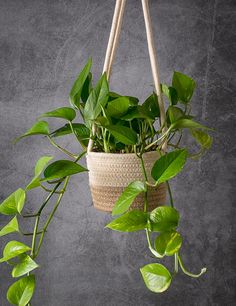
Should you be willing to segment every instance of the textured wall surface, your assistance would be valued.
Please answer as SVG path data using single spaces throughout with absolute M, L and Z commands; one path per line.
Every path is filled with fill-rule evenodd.
M 201 122 L 206 122 L 216 129 L 213 149 L 200 161 L 188 163 L 184 171 L 172 184 L 177 208 L 181 211 L 182 217 L 180 229 L 184 235 L 183 258 L 186 266 L 197 273 L 203 265 L 208 267 L 208 273 L 199 279 L 191 279 L 181 274 L 176 277 L 169 291 L 161 295 L 152 294 L 145 288 L 138 268 L 152 261 L 143 233 L 125 234 L 109 231 L 103 227 L 110 219 L 109 215 L 96 211 L 92 206 L 87 175 L 82 175 L 72 179 L 68 192 L 48 232 L 38 260 L 41 266 L 37 273 L 37 288 L 33 301 L 34 306 L 121 306 L 125 305 L 140 306 L 164 305 L 227 306 L 235 305 L 236 269 L 235 253 L 236 249 L 235 194 L 235 122 L 236 40 L 236 2 L 231 0 L 150 0 L 162 81 L 169 82 L 173 70 L 178 70 L 190 75 L 196 80 L 198 85 L 193 101 L 193 111 Z M 85 63 L 88 57 L 92 55 L 94 64 L 93 71 L 97 79 L 101 71 L 115 0 L 0 0 L 0 178 L 1 182 L 0 201 L 28 181 L 32 174 L 35 161 L 44 154 L 56 154 L 44 139 L 35 137 L 13 145 L 12 140 L 31 126 L 38 115 L 45 111 L 68 104 L 68 93 L 75 77 Z M 111 89 L 143 98 L 150 92 L 152 83 L 140 0 L 129 0 L 111 82 Z M 9 266 L 0 265 L 0 305 L 8 305 L 4 294 L 11 282 Z M 39 206 L 42 194 L 36 190 L 29 195 L 26 211 L 32 212 Z M 81 148 L 69 137 L 63 142 L 76 152 Z M 7 218 L 0 216 L 0 227 L 6 223 Z M 6 239 L 1 238 L 0 247 L 4 246 Z M 25 228 L 30 229 L 31 224 L 26 224 Z

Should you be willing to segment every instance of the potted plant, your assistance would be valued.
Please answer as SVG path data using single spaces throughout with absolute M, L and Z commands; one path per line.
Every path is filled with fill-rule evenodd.
M 53 156 L 43 156 L 37 161 L 33 178 L 24 188 L 20 188 L 14 192 L 0 204 L 0 213 L 9 217 L 9 221 L 0 231 L 0 236 L 8 235 L 17 232 L 22 236 L 29 236 L 32 244 L 28 245 L 20 241 L 10 240 L 4 248 L 0 263 L 6 263 L 12 266 L 12 277 L 17 280 L 9 287 L 7 294 L 8 301 L 14 305 L 31 305 L 31 301 L 35 287 L 35 271 L 39 266 L 37 260 L 45 235 L 66 191 L 71 176 L 88 170 L 79 164 L 80 159 L 86 154 L 89 140 L 93 142 L 93 152 L 87 153 L 87 160 L 93 199 L 96 207 L 105 211 L 112 211 L 112 215 L 117 217 L 105 226 L 113 230 L 125 232 L 132 232 L 141 230 L 145 232 L 149 249 L 156 261 L 141 268 L 141 274 L 148 289 L 157 293 L 165 291 L 180 268 L 184 273 L 192 277 L 198 277 L 205 272 L 205 268 L 198 274 L 192 274 L 185 269 L 180 254 L 182 236 L 177 230 L 180 216 L 174 205 L 169 180 L 178 174 L 183 168 L 187 158 L 199 158 L 211 145 L 212 139 L 207 132 L 208 128 L 195 121 L 190 112 L 190 103 L 195 87 L 195 83 L 190 77 L 178 72 L 174 72 L 171 86 L 162 83 L 162 91 L 169 103 L 164 124 L 158 125 L 160 114 L 156 94 L 152 93 L 143 103 L 139 103 L 137 98 L 110 92 L 106 76 L 104 73 L 95 86 L 92 85 L 91 60 L 89 60 L 75 82 L 70 93 L 70 99 L 71 107 L 63 107 L 55 109 L 41 115 L 39 120 L 24 134 L 17 139 L 38 135 L 46 137 L 52 145 L 65 154 L 68 159 L 52 161 Z M 40 188 L 47 194 L 41 205 L 33 214 L 24 214 L 24 208 L 28 192 L 35 188 Z M 68 149 L 60 146 L 55 139 L 59 137 L 64 137 L 72 133 L 83 149 L 80 154 L 71 153 Z M 191 134 L 193 138 L 200 146 L 200 151 L 194 154 L 181 144 L 182 135 L 185 130 Z M 48 122 L 43 119 L 48 117 L 59 118 L 65 121 L 62 127 L 54 131 L 50 131 Z M 158 262 L 165 256 L 170 256 L 174 258 L 174 271 L 170 272 L 165 266 Z M 28 233 L 23 232 L 20 225 L 27 218 L 34 219 L 34 229 Z M 44 212 L 45 207 L 49 206 L 53 195 L 57 195 L 57 199 L 43 224 L 41 216 Z M 169 195 L 170 206 L 166 198 L 166 189 Z M 76 121 L 79 116 L 83 123 Z

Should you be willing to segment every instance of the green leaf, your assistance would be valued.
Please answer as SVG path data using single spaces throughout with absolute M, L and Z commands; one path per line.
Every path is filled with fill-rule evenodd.
M 7 293 L 7 298 L 10 303 L 14 305 L 21 306 L 25 306 L 28 304 L 32 297 L 35 289 L 35 276 L 33 275 L 29 275 L 17 281 L 10 286 Z
M 113 216 L 116 215 L 122 214 L 127 211 L 134 200 L 138 195 L 146 190 L 143 182 L 139 181 L 135 181 L 131 183 L 124 189 L 124 190 L 116 202 L 113 208 L 112 213 Z
M 195 159 L 199 159 L 207 150 L 209 150 L 212 144 L 213 140 L 211 136 L 201 130 L 197 130 L 191 129 L 190 130 L 193 137 L 200 146 L 200 150 L 196 153 L 192 154 L 189 154 L 188 157 L 197 160 Z
M 160 111 L 158 103 L 158 98 L 155 92 L 153 92 L 145 101 L 142 105 L 142 107 L 143 113 L 144 113 L 148 116 L 154 119 L 160 116 Z
M 20 258 L 20 262 L 15 265 L 12 271 L 12 277 L 19 277 L 24 275 L 39 267 L 37 263 L 28 255 L 24 254 L 22 254 L 18 257 Z
M 120 97 L 121 97 L 121 95 L 115 92 L 109 92 L 109 96 L 108 101 L 109 102 Z
M 49 161 L 53 159 L 53 157 L 51 156 L 42 156 L 37 162 L 35 168 L 35 175 L 34 177 L 28 185 L 27 184 L 26 190 L 28 190 L 39 187 L 40 185 L 40 175 L 43 171 L 45 167 L 48 163 Z
M 130 128 L 124 126 L 112 125 L 108 125 L 110 126 L 106 126 L 106 127 L 111 134 L 120 142 L 127 145 L 133 145 L 137 143 L 137 133 L 130 129 Z
M 167 84 L 162 84 L 161 87 L 162 91 L 166 97 L 167 97 L 171 104 L 172 105 L 176 105 L 178 101 L 178 94 L 175 88 L 170 86 L 165 85 Z
M 16 142 L 22 138 L 34 135 L 49 135 L 50 132 L 49 131 L 48 123 L 45 121 L 39 121 L 35 123 L 27 132 L 16 139 Z
M 81 99 L 85 104 L 87 100 L 91 91 L 92 85 L 92 74 L 90 71 L 86 79 L 82 89 L 81 95 Z
M 171 283 L 172 278 L 170 273 L 163 265 L 155 263 L 153 263 L 145 266 L 140 269 L 145 284 L 149 290 L 155 293 L 159 293 L 163 292 L 168 289 Z
M 170 179 L 178 174 L 182 169 L 186 161 L 187 155 L 187 151 L 184 149 L 179 149 L 181 150 L 176 150 L 168 153 L 164 155 L 159 159 L 156 161 L 151 171 L 151 174 L 154 180 L 156 180 L 159 184 L 164 182 Z
M 109 92 L 109 96 L 108 101 L 109 102 L 120 97 L 124 97 L 129 99 L 129 102 L 130 106 L 136 106 L 138 104 L 139 100 L 137 97 L 129 96 L 123 96 L 115 92 Z
M 82 140 L 82 138 L 85 139 L 89 137 L 90 136 L 90 132 L 89 130 L 84 124 L 80 123 L 72 123 L 72 126 L 78 137 L 79 136 Z M 58 137 L 67 135 L 72 133 L 72 131 L 70 125 L 71 124 L 65 124 L 64 126 L 54 131 L 50 134 L 52 138 L 53 137 Z
M 109 126 L 110 122 L 106 117 L 100 116 L 96 118 L 95 123 L 99 126 L 105 127 Z
M 119 118 L 125 114 L 128 110 L 130 106 L 130 102 L 129 98 L 125 97 L 120 97 L 116 99 L 115 99 L 108 103 L 107 108 L 108 109 L 106 109 L 109 115 L 110 116 L 115 118 Z
M 172 84 L 172 85 L 176 90 L 180 101 L 185 104 L 189 102 L 192 97 L 195 87 L 196 86 L 195 81 L 186 75 L 175 71 L 173 75 Z
M 76 116 L 76 113 L 74 109 L 67 107 L 62 107 L 53 110 L 49 112 L 43 113 L 45 114 L 40 115 L 40 117 L 50 117 L 61 118 L 65 119 L 69 121 L 73 121 Z
M 173 231 L 169 232 L 165 232 L 161 233 L 156 239 L 155 242 L 155 248 L 158 253 L 162 256 L 171 256 L 178 252 L 181 246 L 182 242 L 182 238 L 179 233 L 176 232 L 176 231 Z
M 132 109 L 128 110 L 127 114 L 126 114 L 120 118 L 123 120 L 130 121 L 134 119 L 142 119 L 153 120 L 155 119 L 152 113 L 145 108 L 144 109 L 143 105 L 137 105 L 137 107 L 133 107 Z
M 87 126 L 90 127 L 93 120 L 94 121 L 101 113 L 103 106 L 104 108 L 108 101 L 109 91 L 109 87 L 108 85 L 106 73 L 105 72 L 99 80 L 96 86 L 91 92 L 85 105 L 84 110 L 84 119 Z
M 58 160 L 49 165 L 44 171 L 44 178 L 40 181 L 45 181 L 57 179 L 61 178 L 75 174 L 82 172 L 87 171 L 87 169 L 76 163 L 68 160 Z
M 150 227 L 150 231 L 159 232 L 165 231 L 169 231 L 174 229 L 178 226 L 179 218 L 179 214 L 177 210 L 171 207 L 167 206 L 159 206 L 150 213 L 150 221 L 151 221 L 149 225 Z
M 80 107 L 80 100 L 83 88 L 89 74 L 92 64 L 92 60 L 90 58 L 88 61 L 74 83 L 69 96 L 71 105 L 76 108 L 79 109 Z
M 87 147 L 90 135 L 90 131 L 84 124 L 78 123 L 71 123 L 74 131 L 76 135 L 77 139 L 83 147 Z M 62 127 L 58 129 L 51 133 L 51 137 L 58 137 L 68 135 L 72 133 L 71 127 L 70 124 L 67 124 Z
M 167 119 L 171 124 L 175 122 L 181 118 L 183 118 L 185 115 L 183 111 L 179 108 L 175 106 L 169 106 L 167 110 Z
M 5 215 L 14 215 L 18 213 L 21 213 L 22 210 L 25 202 L 26 195 L 24 190 L 20 188 L 14 192 L 3 201 L 0 206 L 0 213 L 4 214 Z
M 24 244 L 20 242 L 16 241 L 13 240 L 13 241 L 8 242 L 5 247 L 3 251 L 3 256 L 0 260 L 0 263 L 7 261 L 10 259 L 15 257 L 30 250 L 31 250 L 31 248 Z
M 14 217 L 9 223 L 0 230 L 0 237 L 14 232 L 19 232 L 19 227 L 17 219 L 17 217 Z
M 213 141 L 211 136 L 204 132 L 200 130 L 191 130 L 191 133 L 194 138 L 198 143 L 203 148 L 207 150 L 208 148 L 209 150 L 212 144 L 212 140 Z
M 196 121 L 189 119 L 187 119 L 183 118 L 185 119 L 180 119 L 176 121 L 170 126 L 170 130 L 177 129 L 185 128 L 198 129 L 202 129 L 211 130 L 211 129 L 207 127 L 200 124 L 201 123 L 195 122 Z
M 113 230 L 124 232 L 132 232 L 145 229 L 147 225 L 147 213 L 141 212 L 143 211 L 134 210 L 129 212 L 128 212 L 114 220 L 105 227 L 112 229 Z
M 139 100 L 137 97 L 129 96 L 124 96 L 124 97 L 129 99 L 129 102 L 130 106 L 136 106 L 138 104 Z

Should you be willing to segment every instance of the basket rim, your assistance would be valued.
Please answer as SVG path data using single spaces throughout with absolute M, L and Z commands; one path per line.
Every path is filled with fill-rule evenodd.
M 86 157 L 89 155 L 92 156 L 98 156 L 96 157 L 100 156 L 115 157 L 128 156 L 126 157 L 131 156 L 137 156 L 136 153 L 110 153 L 102 152 L 98 152 L 90 151 L 92 152 L 87 152 Z M 145 155 L 151 155 L 155 153 L 157 153 L 158 156 L 160 156 L 160 153 L 157 151 L 149 151 L 142 154 Z

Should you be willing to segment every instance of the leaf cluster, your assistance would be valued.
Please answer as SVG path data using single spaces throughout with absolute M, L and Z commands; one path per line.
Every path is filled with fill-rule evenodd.
M 19 188 L 5 199 L 0 205 L 0 213 L 9 217 L 9 222 L 0 229 L 0 237 L 18 232 L 22 236 L 30 236 L 32 240 L 30 246 L 15 240 L 9 241 L 4 248 L 0 263 L 6 263 L 12 266 L 12 278 L 19 278 L 9 288 L 7 294 L 8 301 L 12 304 L 22 306 L 29 305 L 35 289 L 35 279 L 34 270 L 38 268 L 37 258 L 45 235 L 66 190 L 70 177 L 88 170 L 78 163 L 85 153 L 90 140 L 93 142 L 93 150 L 98 152 L 115 153 L 135 153 L 140 160 L 145 180 L 131 182 L 120 196 L 113 209 L 112 216 L 119 216 L 108 224 L 107 228 L 118 231 L 131 232 L 142 230 L 146 232 L 149 249 L 156 259 L 160 259 L 166 256 L 173 256 L 175 260 L 175 274 L 179 265 L 184 273 L 193 277 L 199 277 L 205 270 L 198 275 L 192 274 L 185 269 L 179 253 L 183 238 L 177 230 L 179 222 L 179 212 L 174 208 L 171 192 L 168 181 L 177 175 L 184 167 L 187 157 L 198 158 L 210 148 L 212 143 L 212 137 L 208 134 L 209 128 L 196 121 L 191 113 L 191 101 L 196 85 L 191 78 L 179 72 L 174 72 L 171 85 L 161 84 L 162 93 L 167 99 L 166 121 L 160 125 L 160 112 L 157 95 L 153 91 L 143 102 L 134 96 L 123 95 L 110 91 L 106 74 L 101 75 L 98 81 L 94 84 L 91 70 L 92 62 L 90 58 L 74 83 L 69 95 L 70 106 L 65 106 L 43 113 L 28 131 L 16 139 L 17 141 L 23 138 L 40 135 L 47 138 L 51 145 L 66 155 L 67 159 L 63 159 L 52 161 L 53 156 L 42 156 L 36 163 L 33 177 L 23 188 Z M 152 263 L 140 268 L 142 276 L 147 287 L 154 292 L 163 292 L 169 287 L 174 275 L 165 267 L 159 263 Z M 171 206 L 160 206 L 148 213 L 147 195 L 150 187 L 156 187 L 162 183 L 167 184 L 170 194 Z M 46 194 L 41 204 L 35 212 L 29 215 L 24 215 L 24 208 L 27 201 L 27 193 L 36 188 L 42 189 Z M 147 175 L 143 159 L 143 153 L 158 150 L 161 156 L 153 165 L 151 175 L 155 183 L 147 181 Z M 58 144 L 60 138 L 72 135 L 82 148 L 82 154 L 75 154 Z M 192 153 L 186 148 L 180 145 L 183 131 L 187 131 L 200 147 L 198 152 Z M 34 221 L 34 227 L 31 233 L 22 233 L 20 221 L 31 217 Z M 139 194 L 144 195 L 144 211 L 130 210 L 132 203 Z M 41 217 L 45 207 L 50 205 L 53 196 L 57 197 L 44 223 Z M 55 130 L 50 130 L 50 122 L 53 118 L 63 123 Z M 163 155 L 162 146 L 166 143 L 169 153 Z M 151 240 L 152 234 L 157 235 L 153 244 Z

